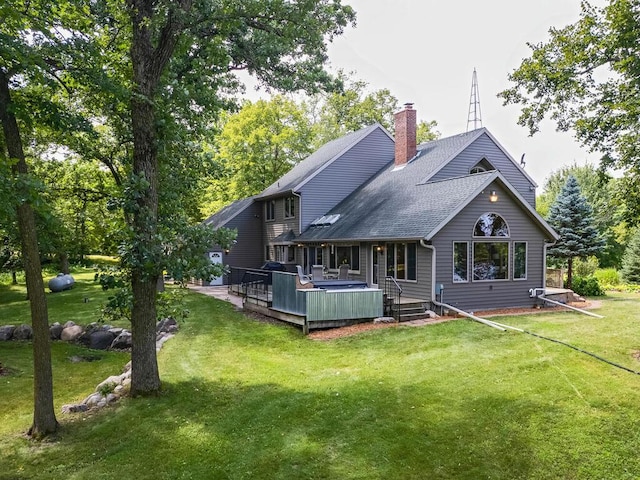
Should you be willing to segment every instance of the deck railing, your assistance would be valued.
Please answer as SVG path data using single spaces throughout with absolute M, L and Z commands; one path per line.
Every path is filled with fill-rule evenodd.
M 229 284 L 228 289 L 230 293 L 238 294 L 246 298 L 248 297 L 268 301 L 271 296 L 272 290 L 272 271 L 258 269 L 254 269 L 231 267 L 229 275 Z
M 384 305 L 385 315 L 392 315 L 398 322 L 400 318 L 400 301 L 402 293 L 402 289 L 394 277 L 388 276 L 385 277 L 384 290 Z M 394 304 L 397 307 L 394 309 Z

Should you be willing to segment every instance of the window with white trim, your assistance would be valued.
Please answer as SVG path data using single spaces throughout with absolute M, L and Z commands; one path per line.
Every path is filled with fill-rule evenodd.
M 295 217 L 295 196 L 291 196 L 284 199 L 284 217 L 286 218 L 290 218 Z
M 514 259 L 513 272 L 513 280 L 523 280 L 527 279 L 527 242 L 513 242 L 513 255 Z
M 474 227 L 473 237 L 509 237 L 509 228 L 503 217 L 496 213 L 488 212 L 479 217 Z
M 473 242 L 473 281 L 507 280 L 509 267 L 509 242 Z
M 453 283 L 464 283 L 469 281 L 468 260 L 468 242 L 453 242 Z

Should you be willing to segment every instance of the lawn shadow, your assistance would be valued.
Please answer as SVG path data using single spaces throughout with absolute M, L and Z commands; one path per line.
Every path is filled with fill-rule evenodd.
M 526 430 L 527 415 L 543 407 L 534 402 L 491 396 L 471 400 L 452 399 L 450 405 L 435 392 L 423 387 L 386 390 L 376 383 L 357 382 L 342 391 L 296 391 L 273 384 L 246 385 L 211 382 L 193 379 L 167 385 L 160 398 L 129 400 L 117 408 L 71 420 L 54 446 L 40 453 L 43 479 L 53 474 L 78 478 L 106 478 L 111 474 L 123 478 L 324 478 L 416 478 L 527 478 L 535 459 Z M 30 461 L 26 457 L 15 461 Z

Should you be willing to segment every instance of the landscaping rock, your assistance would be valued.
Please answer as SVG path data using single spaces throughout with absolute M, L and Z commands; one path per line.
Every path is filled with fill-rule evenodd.
M 64 341 L 72 342 L 76 340 L 82 335 L 83 331 L 82 327 L 74 324 L 67 327 L 63 328 L 60 338 Z
M 123 377 L 118 375 L 119 376 L 111 376 L 99 383 L 96 387 L 96 392 L 104 393 L 108 389 L 109 392 L 112 392 L 117 385 L 121 385 L 123 382 Z
M 63 324 L 63 328 L 66 328 L 71 327 L 76 325 L 75 322 L 71 321 L 68 321 Z
M 93 349 L 104 350 L 108 349 L 111 345 L 114 340 L 114 336 L 111 332 L 107 331 L 100 330 L 92 332 L 89 336 L 89 348 Z
M 6 325 L 4 326 L 0 326 L 0 341 L 8 341 L 12 339 L 13 338 L 13 334 L 16 328 L 14 325 Z
M 107 404 L 113 403 L 114 402 L 118 400 L 119 396 L 113 393 L 111 393 L 107 395 L 105 399 Z
M 13 340 L 30 340 L 33 336 L 33 331 L 30 325 L 24 324 L 20 324 L 13 332 Z
M 107 330 L 110 332 L 114 335 L 114 338 L 120 335 L 124 330 L 123 328 L 119 327 L 112 327 Z
M 89 407 L 96 406 L 102 399 L 103 401 L 103 396 L 101 393 L 95 392 L 87 397 L 82 403 Z
M 90 344 L 90 338 L 91 332 L 84 331 L 76 338 L 76 342 L 84 346 L 85 347 L 89 348 Z
M 373 322 L 374 324 L 379 323 L 395 323 L 396 321 L 397 320 L 393 317 L 378 317 L 373 320 Z
M 59 340 L 61 337 L 62 332 L 64 328 L 60 323 L 56 322 L 50 326 L 50 338 L 53 340 Z
M 178 329 L 177 321 L 173 317 L 168 317 L 163 319 L 157 323 L 156 332 L 166 332 L 171 333 L 177 331 Z
M 435 312 L 431 310 L 427 310 L 425 313 L 428 317 L 432 319 L 439 318 L 439 317 Z
M 125 330 L 116 337 L 111 344 L 110 349 L 127 349 L 131 348 L 132 344 L 132 338 L 131 333 Z
M 75 413 L 87 411 L 89 407 L 85 404 L 67 404 L 62 406 L 62 412 L 65 413 Z

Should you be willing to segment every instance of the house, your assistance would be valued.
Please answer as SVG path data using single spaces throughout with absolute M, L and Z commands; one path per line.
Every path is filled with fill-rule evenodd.
M 416 145 L 416 111 L 408 104 L 395 117 L 395 139 L 378 123 L 328 143 L 258 195 L 227 207 L 237 213 L 224 216 L 224 210 L 209 219 L 217 226 L 233 226 L 238 229 L 238 243 L 223 259 L 229 266 L 243 266 L 239 259 L 251 261 L 256 268 L 263 260 L 276 260 L 292 267 L 299 264 L 309 273 L 313 264 L 322 264 L 331 272 L 336 272 L 341 264 L 348 264 L 350 278 L 363 281 L 374 288 L 391 279 L 402 288 L 403 295 L 429 302 L 440 301 L 464 310 L 479 310 L 533 305 L 530 289 L 545 287 L 545 249 L 559 237 L 535 210 L 535 183 L 486 128 Z

